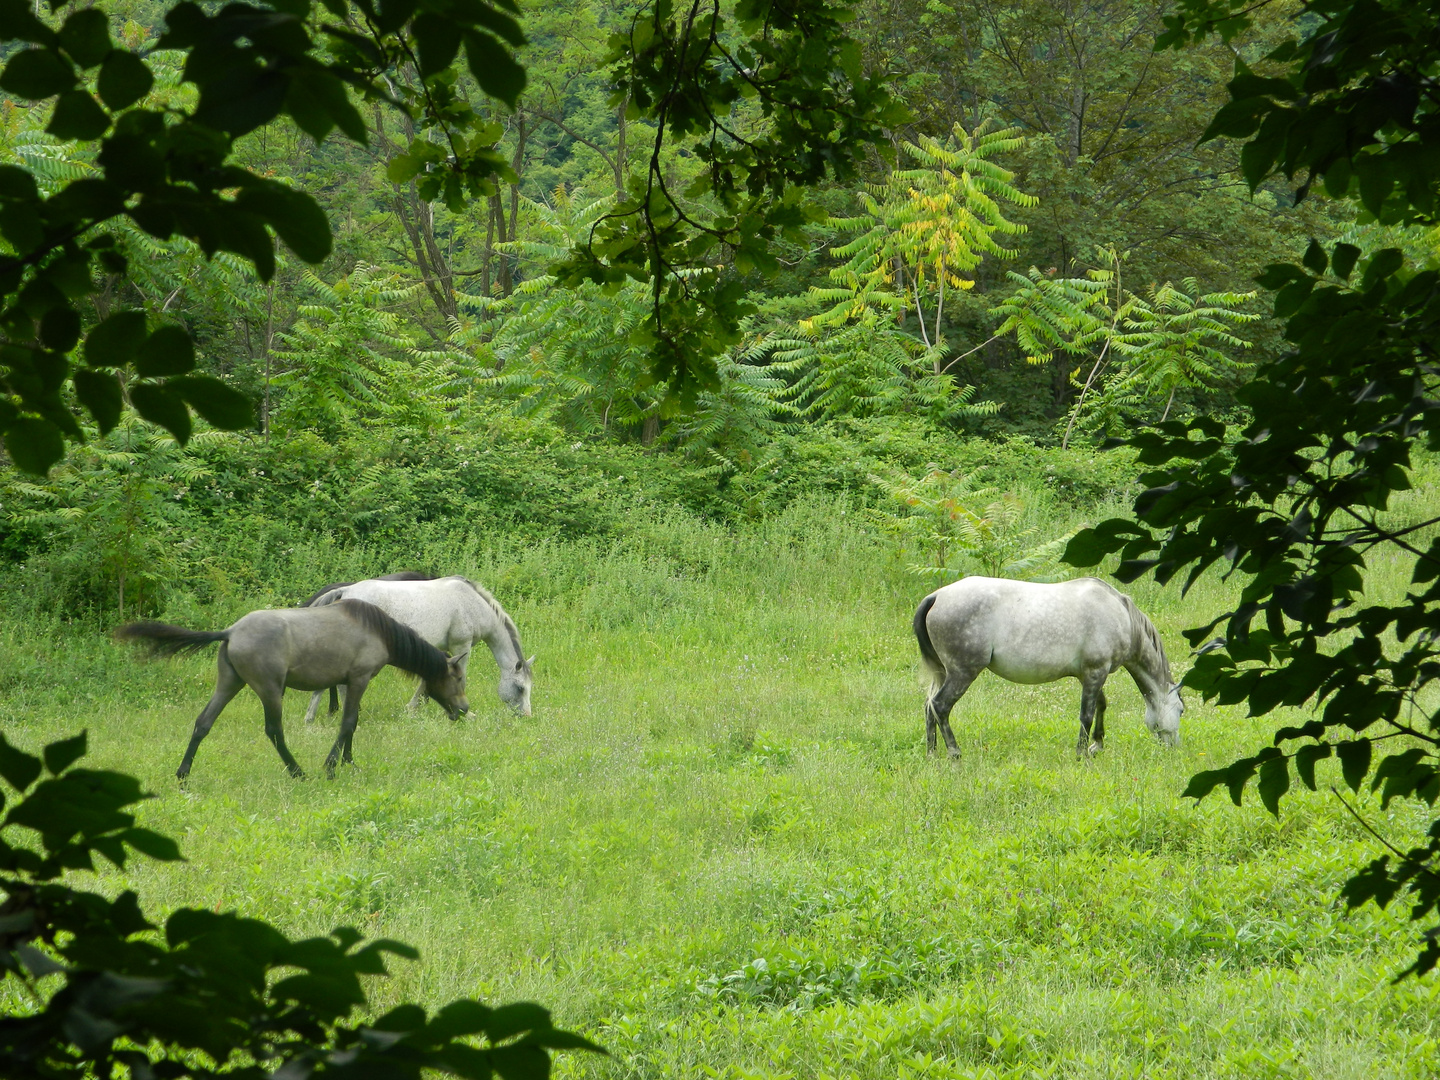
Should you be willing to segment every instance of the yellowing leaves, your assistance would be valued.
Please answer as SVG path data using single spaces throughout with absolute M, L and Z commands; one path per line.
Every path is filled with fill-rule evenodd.
M 830 274 L 841 290 L 816 290 L 817 298 L 840 300 L 829 311 L 813 320 L 819 325 L 840 325 L 877 309 L 902 320 L 913 315 L 926 348 L 941 344 L 946 291 L 973 289 L 973 273 L 985 257 L 1010 258 L 1016 254 L 999 239 L 1022 234 L 1026 226 L 1006 219 L 1002 206 L 1034 207 L 1039 201 L 1014 187 L 1012 173 L 990 160 L 1023 144 L 1017 128 L 993 130 L 987 120 L 972 134 L 956 123 L 945 142 L 927 136 L 900 145 L 913 167 L 895 170 L 883 184 L 873 185 L 862 195 L 865 214 L 830 222 L 840 231 L 858 233 L 853 240 L 832 250 L 832 254 L 847 261 Z

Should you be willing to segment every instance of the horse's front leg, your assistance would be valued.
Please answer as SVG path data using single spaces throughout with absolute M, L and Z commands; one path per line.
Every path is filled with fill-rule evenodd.
M 1092 741 L 1090 746 L 1091 752 L 1098 752 L 1103 749 L 1103 745 L 1105 734 L 1105 718 L 1107 706 L 1107 699 L 1102 685 L 1097 694 L 1096 710 L 1092 728 Z
M 1082 689 L 1079 734 L 1076 747 L 1077 759 L 1090 759 L 1100 747 L 1100 739 L 1103 739 L 1103 718 L 1104 700 L 1103 686 L 1106 674 L 1102 672 L 1097 676 L 1088 674 L 1082 678 Z M 1091 735 L 1092 726 L 1095 722 L 1098 713 L 1101 717 L 1097 729 L 1098 738 L 1092 742 Z
M 353 679 L 347 686 L 343 712 L 337 739 L 325 762 L 327 778 L 334 779 L 336 763 L 343 757 L 344 764 L 353 764 L 352 748 L 353 734 L 358 721 L 360 702 L 369 681 L 369 677 Z
M 950 713 L 977 676 L 979 671 L 947 671 L 945 681 L 926 703 L 927 732 L 927 755 L 936 754 L 936 728 L 943 735 L 950 759 L 958 759 L 961 753 L 949 722 Z

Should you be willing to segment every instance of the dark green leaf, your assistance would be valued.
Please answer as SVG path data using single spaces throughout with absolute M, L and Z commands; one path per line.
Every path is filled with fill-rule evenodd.
M 43 755 L 45 767 L 52 775 L 58 775 L 87 753 L 87 733 L 83 731 L 71 738 L 49 744 L 44 748 Z
M 45 313 L 40 322 L 40 339 L 47 348 L 66 354 L 73 349 L 78 342 L 81 329 L 81 320 L 79 314 L 72 308 L 67 305 L 54 307 Z
M 42 764 L 39 758 L 19 750 L 11 745 L 4 735 L 0 733 L 0 777 L 18 791 L 24 792 L 42 773 Z
M 1312 238 L 1302 260 L 1304 266 L 1313 274 L 1319 276 L 1325 273 L 1328 263 L 1328 259 L 1325 251 L 1318 241 Z
M 537 1004 L 526 1002 L 518 1002 L 499 1007 L 490 1011 L 486 1027 L 487 1034 L 492 1042 L 499 1042 L 529 1031 L 551 1028 L 552 1024 L 549 1012 Z
M 1287 760 L 1283 757 L 1276 757 L 1264 762 L 1260 767 L 1257 785 L 1257 792 L 1264 806 L 1274 815 L 1278 816 L 1279 801 L 1289 789 L 1290 784 Z
M 135 372 L 144 377 L 157 377 L 183 374 L 192 370 L 195 362 L 193 344 L 188 333 L 182 326 L 166 325 L 153 332 L 138 351 L 134 362 Z
M 166 387 L 181 396 L 201 416 L 214 427 L 223 430 L 245 430 L 255 425 L 253 405 L 246 396 L 216 378 L 208 376 L 185 376 L 167 380 Z
M 1376 252 L 1365 270 L 1360 288 L 1366 292 L 1378 282 L 1391 276 L 1404 265 L 1404 255 L 1398 248 L 1385 248 Z
M 1351 789 L 1358 792 L 1359 788 L 1370 768 L 1372 752 L 1371 740 L 1365 738 L 1338 743 L 1335 751 L 1341 762 L 1344 781 Z
M 86 90 L 74 89 L 61 94 L 56 103 L 54 111 L 46 130 L 57 138 L 69 140 L 91 141 L 99 138 L 109 128 L 110 118 Z
M 83 69 L 94 67 L 106 58 L 112 47 L 109 35 L 108 18 L 104 10 L 97 8 L 90 8 L 73 12 L 65 21 L 58 34 L 60 46 Z
M 10 202 L 0 207 L 0 233 L 21 254 L 28 254 L 40 246 L 44 240 L 44 231 L 40 220 L 31 206 L 16 202 Z
M 1342 155 L 1333 162 L 1325 172 L 1324 177 L 1324 186 L 1327 193 L 1333 198 L 1342 198 L 1347 195 L 1352 177 L 1352 171 L 1350 157 Z
M 55 424 L 38 418 L 22 417 L 9 423 L 5 431 L 4 440 L 5 448 L 15 465 L 23 471 L 36 475 L 45 475 L 50 467 L 64 456 L 64 443 L 59 430 Z
M 1306 785 L 1311 790 L 1316 790 L 1315 769 L 1317 762 L 1330 757 L 1333 749 L 1329 743 L 1319 743 L 1301 746 L 1295 756 L 1296 774 Z
M 410 25 L 417 45 L 420 73 L 423 78 L 448 68 L 457 56 L 461 43 L 461 38 L 452 20 L 423 11 Z
M 0 88 L 21 98 L 40 100 L 62 93 L 75 85 L 76 75 L 69 62 L 50 49 L 31 48 L 18 53 L 11 58 L 0 78 Z
M 58 40 L 56 33 L 37 18 L 36 13 L 38 9 L 33 0 L 0 0 L 0 42 L 16 40 L 49 46 L 56 44 Z
M 1315 282 L 1313 278 L 1306 277 L 1286 285 L 1277 293 L 1274 303 L 1274 313 L 1277 318 L 1287 318 L 1299 310 L 1314 288 Z
M 33 176 L 29 172 L 14 165 L 0 165 L 0 199 L 26 201 L 38 201 L 39 193 Z
M 1062 556 L 1062 561 L 1069 565 L 1077 567 L 1089 567 L 1097 565 L 1108 555 L 1124 547 L 1124 540 L 1116 536 L 1108 536 L 1095 529 L 1083 529 L 1070 539 Z
M 427 1033 L 430 1037 L 440 1039 L 451 1039 L 470 1035 L 483 1034 L 492 1030 L 492 1009 L 473 1001 L 456 1001 L 442 1007 L 427 1027 Z
M 244 189 L 236 199 L 237 208 L 256 215 L 269 224 L 298 257 L 307 262 L 319 263 L 331 252 L 332 238 L 328 218 L 311 196 L 272 181 L 262 185 Z
M 142 828 L 130 828 L 120 834 L 120 839 L 143 854 L 159 861 L 177 861 L 182 859 L 178 846 L 174 840 L 161 834 Z
M 465 32 L 464 39 L 469 69 L 483 91 L 513 107 L 526 85 L 526 73 L 500 42 L 486 33 L 474 30 Z
M 188 441 L 192 428 L 190 415 L 181 397 L 162 386 L 136 382 L 129 387 L 129 396 L 132 404 L 143 418 L 166 429 L 182 444 Z
M 425 1025 L 426 1019 L 425 1009 L 413 1004 L 403 1004 L 390 1010 L 374 1022 L 373 1027 L 379 1030 L 393 1032 L 408 1032 L 413 1031 Z
M 378 28 L 383 32 L 388 33 L 398 29 L 410 18 L 416 7 L 416 0 L 378 0 L 378 17 L 375 21 Z
M 1331 261 L 1332 274 L 1343 280 L 1347 281 L 1362 251 L 1356 246 L 1344 242 L 1336 244 Z
M 111 315 L 87 334 L 83 350 L 84 357 L 87 364 L 98 367 L 121 367 L 129 364 L 147 337 L 146 317 L 143 311 L 124 311 Z
M 72 376 L 77 396 L 83 406 L 89 411 L 103 435 L 114 429 L 123 411 L 123 396 L 119 380 L 116 374 L 81 367 L 74 371 Z
M 113 111 L 121 111 L 148 95 L 153 83 L 153 77 L 149 69 L 139 57 L 127 51 L 115 50 L 106 58 L 101 66 L 97 82 L 98 93 L 105 105 Z

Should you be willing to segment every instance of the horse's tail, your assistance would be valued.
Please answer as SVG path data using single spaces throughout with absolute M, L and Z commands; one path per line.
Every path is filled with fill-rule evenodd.
M 913 628 L 919 647 L 922 659 L 932 676 L 932 682 L 937 682 L 943 679 L 945 668 L 934 647 L 928 631 L 927 618 L 929 613 L 936 601 L 936 595 L 932 593 L 923 599 L 916 611 L 913 622 Z
M 213 643 L 228 641 L 230 634 L 229 629 L 218 631 L 196 631 L 156 621 L 143 621 L 125 625 L 115 630 L 115 638 L 124 641 L 144 641 L 153 656 L 168 657 L 190 652 L 196 652 Z
M 922 660 L 930 675 L 930 685 L 927 692 L 925 709 L 927 720 L 927 729 L 936 720 L 932 703 L 945 678 L 945 668 L 936 651 L 928 631 L 927 618 L 936 600 L 936 595 L 932 593 L 923 599 L 918 607 L 913 620 L 913 628 L 921 654 Z

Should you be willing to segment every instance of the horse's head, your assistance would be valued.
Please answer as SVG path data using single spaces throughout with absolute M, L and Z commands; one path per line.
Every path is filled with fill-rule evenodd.
M 536 656 L 532 655 L 529 659 L 516 661 L 513 667 L 502 666 L 498 692 L 500 699 L 521 715 L 527 717 L 531 715 L 532 664 Z
M 470 710 L 465 691 L 465 675 L 462 657 L 448 657 L 444 673 L 435 679 L 425 680 L 426 694 L 443 707 L 452 721 Z
M 1180 695 L 1180 685 L 1171 683 L 1167 691 L 1146 698 L 1145 720 L 1147 727 L 1168 747 L 1177 746 L 1179 742 L 1178 731 L 1180 719 L 1184 711 L 1185 707 Z

